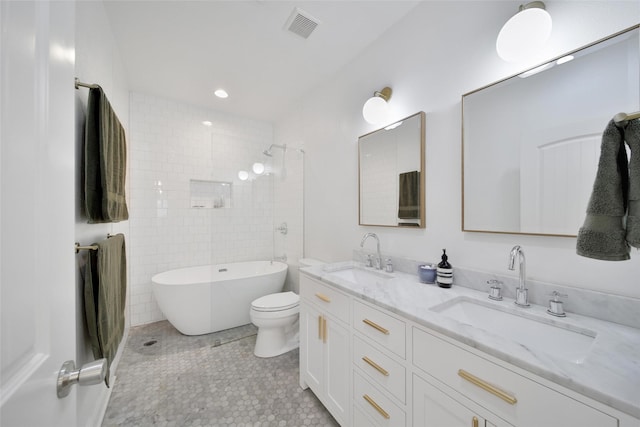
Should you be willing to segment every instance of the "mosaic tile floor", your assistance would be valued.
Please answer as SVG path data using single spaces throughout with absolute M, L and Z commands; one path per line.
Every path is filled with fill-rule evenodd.
M 298 349 L 274 358 L 263 359 L 253 356 L 256 328 L 250 325 L 201 336 L 183 336 L 167 322 L 163 321 L 131 329 L 116 375 L 116 379 L 102 426 L 213 426 L 236 427 L 290 427 L 313 426 L 337 427 L 338 425 L 310 390 L 301 390 L 298 381 Z

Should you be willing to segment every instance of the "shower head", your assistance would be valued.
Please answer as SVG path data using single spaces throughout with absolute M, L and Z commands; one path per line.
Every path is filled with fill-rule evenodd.
M 265 155 L 269 157 L 273 157 L 272 149 L 275 148 L 279 148 L 283 150 L 284 151 L 286 151 L 287 147 L 286 145 L 271 144 L 270 147 L 262 152 Z

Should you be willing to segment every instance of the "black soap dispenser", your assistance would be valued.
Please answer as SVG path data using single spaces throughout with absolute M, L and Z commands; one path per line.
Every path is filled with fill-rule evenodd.
M 453 281 L 453 269 L 451 265 L 448 261 L 448 257 L 446 254 L 446 249 L 443 249 L 443 254 L 440 262 L 437 267 L 437 283 L 439 287 L 446 288 L 451 288 Z

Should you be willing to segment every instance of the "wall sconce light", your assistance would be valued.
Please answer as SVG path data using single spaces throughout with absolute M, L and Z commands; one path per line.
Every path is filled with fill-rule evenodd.
M 242 170 L 238 172 L 238 178 L 243 181 L 246 181 L 249 177 L 249 173 L 246 171 Z
M 508 20 L 504 25 L 500 31 L 496 43 L 496 49 L 499 56 L 504 60 L 508 62 L 517 62 L 527 58 L 534 51 L 542 47 L 549 37 L 551 33 L 552 25 L 552 20 L 550 14 L 546 11 L 544 2 L 540 1 L 535 1 L 519 6 L 519 12 Z
M 380 91 L 376 91 L 373 96 L 366 101 L 363 107 L 362 113 L 365 120 L 371 124 L 378 124 L 384 122 L 387 118 L 389 114 L 389 109 L 388 102 L 392 94 L 392 88 L 386 87 Z
M 260 175 L 264 173 L 265 171 L 265 166 L 263 163 L 257 162 L 252 165 L 252 169 L 253 171 L 256 175 Z

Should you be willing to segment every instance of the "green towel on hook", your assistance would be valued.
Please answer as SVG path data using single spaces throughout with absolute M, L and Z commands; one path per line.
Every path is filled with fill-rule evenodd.
M 98 87 L 89 90 L 85 130 L 84 176 L 85 198 L 85 205 L 89 223 L 96 223 L 117 222 L 128 219 L 128 212 L 125 195 L 126 161 L 126 139 L 124 130 L 102 89 Z
M 629 187 L 628 208 L 626 222 L 626 240 L 629 245 L 636 248 L 640 248 L 640 118 L 629 122 L 624 128 L 624 138 L 631 152 L 631 156 L 629 162 Z
M 577 254 L 586 257 L 603 260 L 614 261 L 630 259 L 623 218 L 626 214 L 629 191 L 629 181 L 628 162 L 625 147 L 623 130 L 618 128 L 612 119 L 603 132 L 599 162 L 592 192 L 587 209 L 587 214 L 583 227 L 579 229 L 576 246 Z
M 124 332 L 124 311 L 126 299 L 126 259 L 125 242 L 123 234 L 118 234 L 95 244 L 99 249 L 89 251 L 89 258 L 85 268 L 84 281 L 84 301 L 87 326 L 93 353 L 95 359 L 107 358 L 107 371 L 105 382 L 109 388 L 109 368 L 116 354 Z

